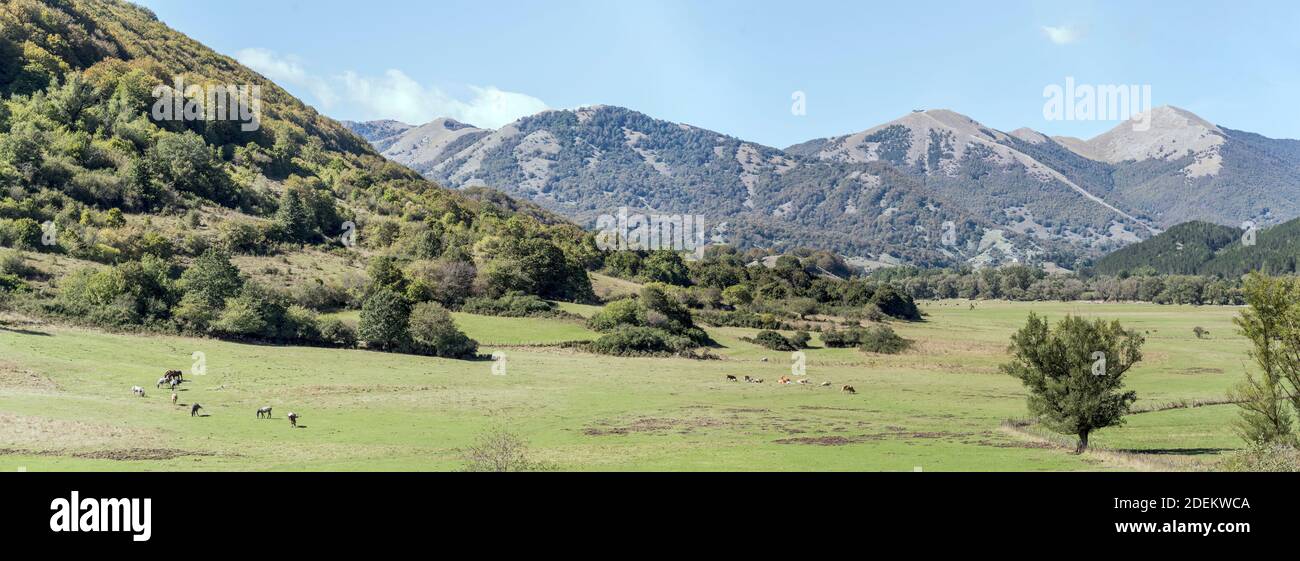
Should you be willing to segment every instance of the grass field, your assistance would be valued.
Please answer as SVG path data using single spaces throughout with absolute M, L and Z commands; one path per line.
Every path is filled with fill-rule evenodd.
M 505 352 L 506 375 L 494 375 L 490 361 L 458 361 L 361 351 L 251 345 L 193 338 L 127 335 L 42 324 L 15 324 L 0 330 L 0 470 L 453 470 L 463 466 L 458 450 L 486 432 L 504 427 L 526 440 L 534 457 L 565 470 L 1080 470 L 1147 469 L 1174 461 L 1188 467 L 1207 466 L 1242 443 L 1230 430 L 1236 407 L 1224 405 L 1130 415 L 1127 425 L 1094 434 L 1094 446 L 1131 452 L 1123 462 L 1103 452 L 1077 456 L 1000 426 L 1002 420 L 1027 415 L 1019 382 L 998 372 L 1009 336 L 1031 309 L 1056 320 L 1068 313 L 1119 319 L 1127 326 L 1147 333 L 1146 359 L 1130 373 L 1129 386 L 1139 393 L 1139 405 L 1222 397 L 1248 364 L 1244 341 L 1233 332 L 1234 308 L 1075 303 L 1022 303 L 949 301 L 926 303 L 927 322 L 895 324 L 897 331 L 918 343 L 911 352 L 894 356 L 867 355 L 856 350 L 814 348 L 806 351 L 808 379 L 835 387 L 776 385 L 774 380 L 790 371 L 790 354 L 765 350 L 740 340 L 756 330 L 711 328 L 721 360 L 604 357 L 546 345 L 594 336 L 573 320 L 454 316 L 465 331 L 483 343 L 481 353 Z M 205 353 L 207 373 L 182 386 L 179 402 L 203 404 L 207 417 L 190 418 L 188 407 L 172 407 L 167 390 L 154 390 L 153 382 L 167 369 L 189 370 L 194 351 Z M 765 377 L 766 384 L 727 383 L 727 375 Z M 274 420 L 257 420 L 253 412 L 262 405 L 274 406 Z M 300 413 L 302 429 L 290 429 L 285 414 Z M 1208 340 L 1194 338 L 1195 325 L 1211 331 Z M 133 384 L 148 388 L 144 399 L 131 396 Z M 840 394 L 840 384 L 855 385 L 858 395 Z M 566 306 L 567 311 L 587 315 L 595 308 Z

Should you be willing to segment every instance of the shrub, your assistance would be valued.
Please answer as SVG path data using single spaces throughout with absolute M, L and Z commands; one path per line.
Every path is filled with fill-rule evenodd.
M 755 337 L 745 339 L 745 340 L 772 350 L 781 351 L 794 351 L 799 349 L 799 346 L 776 331 L 765 330 L 758 333 Z
M 821 334 L 821 338 L 824 345 L 829 348 L 841 348 L 856 347 L 862 344 L 863 330 L 859 329 L 843 330 L 828 329 Z
M 355 330 L 348 324 L 336 318 L 328 318 L 321 321 L 319 328 L 321 340 L 326 343 L 344 347 L 352 347 L 356 345 L 357 337 Z
M 512 291 L 499 298 L 479 297 L 466 300 L 461 310 L 462 312 L 484 315 L 510 317 L 540 317 L 562 315 L 554 304 L 535 296 Z
M 881 312 L 890 317 L 907 320 L 920 320 L 921 316 L 919 310 L 911 296 L 906 295 L 891 285 L 885 284 L 878 288 L 872 296 L 871 303 L 878 307 Z
M 411 311 L 409 318 L 409 334 L 417 352 L 447 358 L 472 358 L 477 354 L 478 343 L 468 337 L 456 327 L 448 311 L 439 304 L 431 302 L 417 304 Z
M 661 329 L 637 326 L 623 326 L 603 335 L 589 345 L 592 352 L 620 356 L 639 356 L 684 353 L 696 346 L 690 338 L 675 335 Z
M 895 333 L 893 329 L 887 326 L 876 326 L 860 332 L 859 349 L 866 352 L 885 354 L 897 354 L 911 347 L 912 342 L 903 338 Z

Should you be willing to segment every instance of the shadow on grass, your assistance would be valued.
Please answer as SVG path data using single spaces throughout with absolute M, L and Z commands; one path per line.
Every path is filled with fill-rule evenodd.
M 1186 456 L 1215 455 L 1223 453 L 1236 451 L 1236 449 L 1224 448 L 1170 448 L 1168 449 L 1117 449 L 1116 451 L 1130 454 L 1153 455 Z

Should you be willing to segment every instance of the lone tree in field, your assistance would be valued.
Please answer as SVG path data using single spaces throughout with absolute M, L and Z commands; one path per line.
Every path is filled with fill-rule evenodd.
M 1048 428 L 1060 433 L 1077 435 L 1079 440 L 1076 454 L 1082 454 L 1087 448 L 1090 434 L 1095 430 L 1123 424 L 1123 418 L 1136 398 L 1135 392 L 1123 390 L 1123 375 L 1140 360 L 1143 337 L 1135 332 L 1123 329 L 1118 321 L 1087 320 L 1069 315 L 1054 326 L 1031 312 L 1025 326 L 1013 336 L 1010 350 L 1013 361 L 1002 366 L 1002 371 L 1021 380 L 1029 391 L 1028 408 Z
M 1293 431 L 1293 411 L 1300 407 L 1300 282 L 1293 278 L 1275 278 L 1255 272 L 1246 279 L 1244 291 L 1248 306 L 1235 321 L 1241 332 L 1251 343 L 1250 355 L 1260 370 L 1258 375 L 1248 371 L 1245 380 L 1234 389 L 1231 395 L 1241 409 L 1237 430 L 1246 441 L 1259 444 L 1296 444 L 1297 438 Z

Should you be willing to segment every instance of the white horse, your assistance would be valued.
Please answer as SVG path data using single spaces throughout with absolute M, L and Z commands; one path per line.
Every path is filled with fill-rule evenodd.
M 159 378 L 156 385 L 156 389 L 161 387 L 162 385 L 167 384 L 170 382 L 170 378 L 166 377 L 162 377 L 164 378 Z
M 133 386 L 131 390 L 134 395 L 138 397 L 145 397 L 145 391 L 143 387 L 137 386 Z

